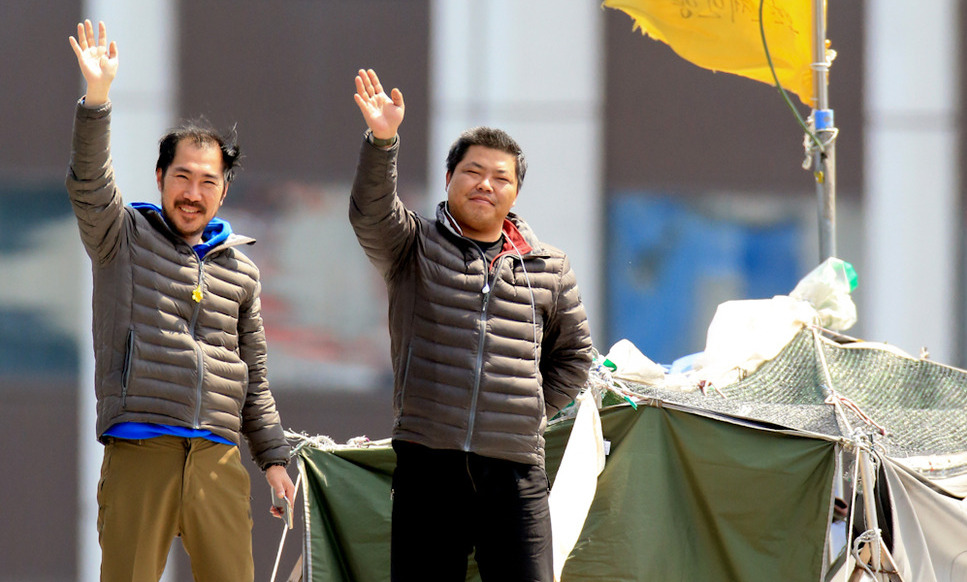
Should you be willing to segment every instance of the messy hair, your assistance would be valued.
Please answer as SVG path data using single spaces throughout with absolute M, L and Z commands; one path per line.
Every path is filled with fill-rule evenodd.
M 237 143 L 237 133 L 234 125 L 228 134 L 223 134 L 218 131 L 203 117 L 184 122 L 178 127 L 171 130 L 160 139 L 159 146 L 159 155 L 156 168 L 161 170 L 163 177 L 173 161 L 177 146 L 182 140 L 191 140 L 196 146 L 215 146 L 222 152 L 223 174 L 226 185 L 230 184 L 240 166 L 240 150 Z
M 526 171 L 526 160 L 520 147 L 512 137 L 502 130 L 493 128 L 480 126 L 464 131 L 451 146 L 446 161 L 447 173 L 452 174 L 457 166 L 462 160 L 470 146 L 477 145 L 501 151 L 515 156 L 516 162 L 516 176 L 519 190 L 522 185 Z

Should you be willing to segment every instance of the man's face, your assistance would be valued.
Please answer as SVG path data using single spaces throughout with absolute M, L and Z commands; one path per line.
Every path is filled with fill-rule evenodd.
M 175 231 L 191 245 L 200 244 L 202 233 L 207 225 L 216 214 L 224 199 L 227 189 L 222 170 L 223 166 L 221 150 L 215 145 L 207 143 L 199 144 L 190 139 L 184 139 L 177 144 L 172 162 L 163 176 L 160 168 L 156 173 L 157 183 L 161 193 L 162 207 L 165 215 Z
M 502 224 L 518 196 L 518 185 L 516 171 L 516 157 L 509 153 L 479 145 L 471 145 L 464 157 L 446 177 L 450 213 L 463 230 L 466 237 L 484 242 L 496 241 L 500 235 Z

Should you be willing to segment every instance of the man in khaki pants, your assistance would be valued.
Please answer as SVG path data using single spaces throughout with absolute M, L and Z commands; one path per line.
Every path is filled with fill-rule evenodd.
M 76 108 L 70 167 L 66 182 L 94 279 L 93 318 L 98 437 L 105 447 L 98 497 L 98 531 L 102 554 L 101 579 L 106 581 L 159 580 L 173 538 L 180 535 L 191 560 L 195 581 L 253 581 L 249 476 L 240 461 L 239 441 L 243 437 L 277 498 L 293 499 L 294 486 L 285 469 L 290 452 L 266 377 L 266 345 L 260 310 L 260 271 L 239 249 L 255 240 L 233 233 L 228 222 L 216 217 L 234 174 L 239 154 L 236 144 L 203 124 L 188 123 L 162 137 L 156 173 L 162 206 L 142 202 L 125 206 L 116 187 L 110 153 L 110 88 L 118 68 L 117 45 L 107 42 L 105 25 L 100 23 L 97 39 L 91 21 L 84 21 L 70 41 L 88 88 Z

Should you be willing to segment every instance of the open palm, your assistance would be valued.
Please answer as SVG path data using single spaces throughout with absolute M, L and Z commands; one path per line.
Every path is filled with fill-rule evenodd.
M 108 90 L 116 75 L 118 67 L 118 52 L 116 42 L 107 43 L 106 25 L 101 21 L 98 26 L 98 34 L 96 40 L 91 20 L 86 21 L 77 25 L 77 38 L 70 36 L 69 41 L 78 61 L 79 68 L 87 83 L 89 97 L 102 95 L 106 98 Z
M 389 139 L 395 136 L 404 116 L 405 107 L 402 94 L 398 89 L 393 88 L 389 97 L 384 91 L 375 72 L 371 69 L 367 71 L 360 70 L 355 80 L 356 86 L 355 100 L 360 109 L 367 124 L 376 138 Z

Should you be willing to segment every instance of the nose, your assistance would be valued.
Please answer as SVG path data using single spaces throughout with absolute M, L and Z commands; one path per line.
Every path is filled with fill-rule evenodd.
M 196 182 L 191 182 L 185 190 L 184 194 L 187 199 L 194 201 L 201 200 L 202 198 L 202 189 L 200 184 Z
M 488 176 L 484 176 L 479 183 L 478 186 L 479 189 L 489 191 L 493 191 L 493 189 Z

